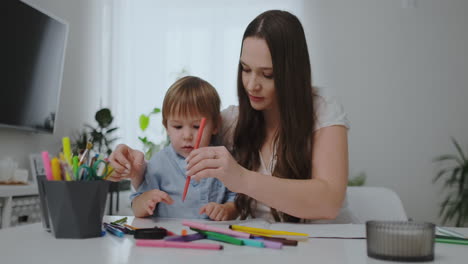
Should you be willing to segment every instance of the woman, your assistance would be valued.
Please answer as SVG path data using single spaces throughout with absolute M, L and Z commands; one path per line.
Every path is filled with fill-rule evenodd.
M 283 221 L 294 222 L 319 219 L 328 220 L 334 219 L 338 222 L 352 222 L 351 214 L 342 208 L 346 191 L 348 168 L 347 130 L 349 126 L 345 114 L 338 104 L 321 96 L 318 90 L 312 87 L 310 63 L 305 36 L 301 23 L 294 15 L 284 11 L 273 10 L 262 13 L 249 24 L 244 34 L 238 72 L 238 89 L 239 107 L 232 106 L 222 112 L 223 119 L 219 142 L 226 147 L 207 147 L 193 150 L 187 158 L 187 174 L 196 180 L 209 177 L 219 178 L 231 191 L 237 192 L 236 205 L 241 214 L 241 220 L 250 217 L 260 217 Z M 142 166 L 142 154 L 124 145 L 119 145 L 110 158 L 111 164 L 116 170 L 115 180 L 124 177 L 132 177 L 134 186 L 138 186 L 144 166 Z

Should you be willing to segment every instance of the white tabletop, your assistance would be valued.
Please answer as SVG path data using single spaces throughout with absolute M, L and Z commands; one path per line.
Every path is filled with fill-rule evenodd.
M 22 263 L 57 263 L 61 264 L 86 263 L 112 264 L 119 263 L 185 263 L 189 264 L 226 263 L 289 263 L 293 264 L 310 263 L 393 263 L 368 258 L 366 252 L 366 241 L 362 239 L 335 239 L 311 238 L 307 241 L 299 243 L 297 247 L 284 247 L 280 250 L 239 246 L 224 244 L 224 250 L 217 251 L 209 250 L 136 247 L 134 237 L 128 236 L 121 238 L 108 234 L 103 237 L 87 239 L 57 239 L 43 229 L 42 224 L 34 224 L 0 230 L 0 262 L 9 264 Z M 466 263 L 468 246 L 436 243 L 434 263 Z M 128 224 L 139 227 L 152 227 L 156 225 L 164 227 L 178 234 L 184 227 L 180 224 L 180 220 L 165 221 L 128 217 Z M 113 221 L 122 217 L 105 217 L 105 221 Z M 468 228 L 458 228 L 458 232 L 468 234 Z M 343 229 L 355 228 L 355 225 L 342 225 Z M 312 227 L 320 230 L 320 224 Z M 206 240 L 207 243 L 218 243 Z

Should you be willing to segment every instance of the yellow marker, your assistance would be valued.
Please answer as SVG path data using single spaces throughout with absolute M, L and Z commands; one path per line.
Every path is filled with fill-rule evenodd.
M 114 168 L 112 166 L 108 165 L 107 170 L 106 176 L 105 176 L 104 180 L 107 180 L 110 176 L 114 170 Z
M 255 233 L 258 235 L 267 235 L 274 236 L 278 235 L 285 236 L 297 236 L 308 237 L 309 235 L 304 233 L 300 233 L 285 231 L 273 230 L 258 228 L 249 227 L 236 225 L 231 225 L 230 227 L 232 230 L 244 232 L 249 233 Z
M 52 172 L 53 180 L 57 180 L 57 181 L 61 180 L 61 175 L 60 162 L 58 158 L 56 157 L 54 157 L 51 161 L 51 168 Z
M 63 137 L 62 139 L 63 147 L 63 151 L 66 163 L 67 162 L 71 167 L 72 163 L 72 159 L 71 148 L 70 141 L 69 137 Z
M 59 156 L 60 156 L 60 160 L 62 163 L 65 174 L 65 177 L 66 181 L 72 181 L 72 179 L 70 175 L 69 170 L 70 166 L 69 166 L 67 161 L 66 161 L 63 153 L 60 153 Z

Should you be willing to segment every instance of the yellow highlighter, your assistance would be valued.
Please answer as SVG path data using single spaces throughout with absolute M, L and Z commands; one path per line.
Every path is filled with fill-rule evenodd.
M 72 163 L 72 159 L 71 148 L 70 141 L 69 137 L 63 137 L 62 140 L 63 148 L 64 158 L 65 156 L 65 160 L 71 167 Z
M 114 168 L 112 166 L 108 165 L 107 168 L 106 176 L 105 176 L 104 180 L 107 180 L 110 176 L 114 170 Z
M 54 180 L 58 181 L 61 180 L 61 175 L 60 162 L 58 158 L 56 157 L 54 157 L 51 161 L 51 167 L 53 179 Z
M 273 230 L 258 228 L 243 226 L 236 225 L 232 225 L 231 224 L 230 229 L 237 231 L 239 231 L 249 233 L 255 233 L 255 235 L 276 236 L 293 236 L 308 237 L 309 235 L 304 233 L 300 233 L 285 231 Z

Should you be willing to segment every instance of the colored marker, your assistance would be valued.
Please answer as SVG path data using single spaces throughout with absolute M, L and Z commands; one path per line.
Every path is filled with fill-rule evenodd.
M 51 181 L 53 178 L 51 167 L 51 163 L 49 157 L 49 153 L 47 151 L 43 151 L 42 154 L 42 158 L 44 167 L 47 180 Z
M 436 236 L 435 241 L 435 242 L 440 243 L 459 244 L 457 245 L 468 245 L 468 240 L 456 239 L 452 239 L 438 238 Z
M 197 133 L 197 137 L 194 149 L 198 149 L 202 136 L 203 132 L 206 122 L 206 118 L 202 118 L 201 121 L 199 129 Z M 183 192 L 182 200 L 184 203 L 186 196 L 190 183 L 191 179 L 191 176 L 187 176 Z
M 196 240 L 205 239 L 206 237 L 206 236 L 200 233 L 197 233 L 193 234 L 178 236 L 169 236 L 164 238 L 164 240 L 169 241 L 189 242 L 192 241 Z
M 229 228 L 233 230 L 249 233 L 253 233 L 262 235 L 271 236 L 275 235 L 292 236 L 296 236 L 307 237 L 310 235 L 303 233 L 290 232 L 286 231 L 273 230 L 258 228 L 256 228 L 244 226 L 234 225 L 230 225 Z
M 239 239 L 242 240 L 243 244 L 243 245 L 247 246 L 263 248 L 265 247 L 265 244 L 261 241 L 250 239 Z
M 197 249 L 214 250 L 219 250 L 223 249 L 223 246 L 219 244 L 203 243 L 178 242 L 176 241 L 154 240 L 141 240 L 137 239 L 136 241 L 136 245 L 138 246 L 153 247 L 158 247 L 179 248 Z
M 79 180 L 79 174 L 78 176 L 79 168 L 79 160 L 78 156 L 73 156 L 72 161 L 73 172 L 75 180 Z
M 210 231 L 224 234 L 236 237 L 243 238 L 251 238 L 250 234 L 240 232 L 231 230 L 229 229 L 221 228 L 208 225 L 201 223 L 184 220 L 181 224 L 189 227 L 207 231 Z
M 64 155 L 62 152 L 59 154 L 60 158 L 60 162 L 62 173 L 66 174 L 65 175 L 64 179 L 66 179 L 66 181 L 70 181 L 72 180 L 70 176 L 69 169 L 69 164 L 66 160 Z
M 269 241 L 278 242 L 284 245 L 285 246 L 297 246 L 298 242 L 297 240 L 291 240 L 283 238 L 272 237 L 258 236 L 254 236 L 253 239 L 264 240 Z
M 205 231 L 194 228 L 190 228 L 193 230 L 202 234 L 206 235 L 207 239 L 219 241 L 231 244 L 238 245 L 242 245 L 244 244 L 242 240 L 237 238 L 232 237 L 228 235 L 209 231 Z
M 63 137 L 62 140 L 63 147 L 63 151 L 66 162 L 70 165 L 72 165 L 72 159 L 71 148 L 70 141 L 69 137 Z
M 62 180 L 61 175 L 60 163 L 58 158 L 56 157 L 54 157 L 51 161 L 51 167 L 53 178 L 53 180 L 59 181 Z
M 114 227 L 113 227 L 106 223 L 103 223 L 104 226 L 107 231 L 114 235 L 118 237 L 124 237 L 124 232 L 123 232 L 120 230 Z
M 264 243 L 264 247 L 266 248 L 277 249 L 282 249 L 283 243 L 279 241 L 274 241 L 262 238 L 253 238 L 256 240 L 262 241 Z M 297 246 L 297 242 L 296 240 L 296 244 Z

